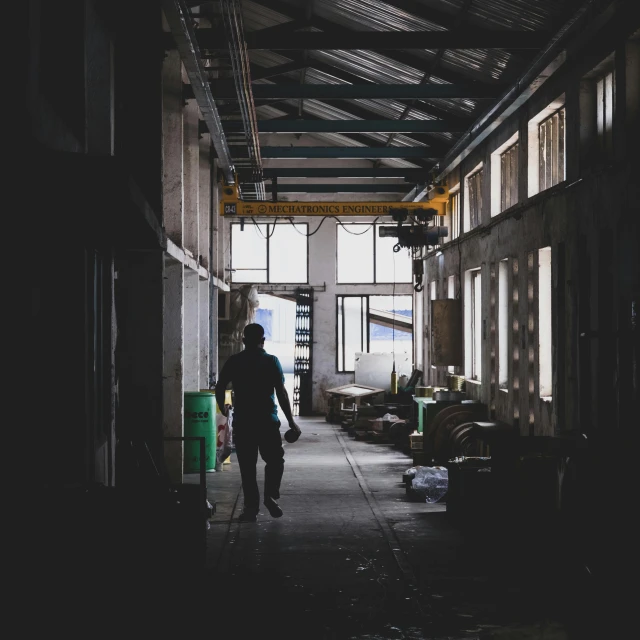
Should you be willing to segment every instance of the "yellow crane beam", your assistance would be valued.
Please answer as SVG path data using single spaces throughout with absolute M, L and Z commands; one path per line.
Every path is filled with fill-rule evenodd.
M 444 216 L 446 212 L 446 206 L 449 196 L 449 191 L 447 187 L 441 186 L 432 187 L 425 196 L 425 200 L 420 202 L 392 202 L 370 201 L 357 202 L 323 201 L 311 202 L 291 201 L 253 201 L 247 202 L 240 199 L 237 185 L 226 185 L 220 184 L 220 216 L 232 218 L 252 217 L 334 216 L 347 217 L 382 216 L 391 216 L 391 209 L 404 209 L 409 214 L 417 214 L 422 211 L 435 210 L 435 215 Z

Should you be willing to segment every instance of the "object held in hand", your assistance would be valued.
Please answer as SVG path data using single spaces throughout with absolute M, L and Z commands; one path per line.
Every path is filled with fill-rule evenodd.
M 294 429 L 289 428 L 285 433 L 284 436 L 285 440 L 289 443 L 293 443 L 297 441 L 300 435 L 300 432 Z

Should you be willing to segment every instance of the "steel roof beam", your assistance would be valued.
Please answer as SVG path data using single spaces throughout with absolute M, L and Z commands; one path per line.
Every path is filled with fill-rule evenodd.
M 473 99 L 495 99 L 505 91 L 500 85 L 485 85 L 469 84 L 463 85 L 441 84 L 377 84 L 369 83 L 356 85 L 348 84 L 252 84 L 252 92 L 255 99 L 316 99 L 320 100 L 339 99 L 448 99 L 464 98 Z M 237 97 L 235 85 L 227 81 L 211 82 L 213 95 L 218 99 L 231 100 Z
M 429 168 L 414 168 L 396 167 L 372 168 L 316 167 L 310 166 L 308 167 L 282 167 L 270 167 L 264 169 L 265 180 L 295 178 L 323 178 L 346 179 L 402 179 L 410 185 L 425 183 L 428 178 Z
M 428 147 L 432 156 L 445 156 L 450 146 L 441 144 L 440 141 L 435 141 L 421 134 L 413 133 L 412 138 L 419 142 L 424 142 Z M 349 140 L 367 146 L 378 143 L 365 135 L 356 133 L 349 134 L 340 134 Z M 297 110 L 292 106 L 286 103 L 278 104 L 278 109 L 285 112 L 289 117 L 294 118 L 297 116 Z M 344 102 L 344 106 L 340 106 L 344 110 L 349 109 L 353 103 Z M 424 164 L 419 158 L 411 161 L 419 165 L 424 166 Z M 311 115 L 309 119 L 316 119 Z M 356 110 L 350 109 L 351 113 Z M 317 120 L 322 121 L 321 117 Z M 362 113 L 370 113 L 364 111 Z
M 345 80 L 352 84 L 363 84 L 371 81 L 332 64 L 311 56 L 308 65 L 310 67 Z M 429 59 L 422 58 L 405 51 L 394 50 L 396 51 L 385 51 L 383 55 L 392 63 L 399 63 L 411 68 L 423 74 L 430 63 Z M 481 78 L 477 80 L 470 80 L 469 76 L 449 69 L 439 68 L 437 73 L 431 74 L 444 81 L 453 84 L 467 84 L 475 82 L 482 84 L 497 84 L 494 80 L 487 78 Z M 286 57 L 292 57 L 292 53 L 288 51 L 273 50 Z
M 299 70 L 309 65 L 301 60 L 295 60 L 291 62 L 267 68 L 252 64 L 250 68 L 252 81 L 270 78 L 280 75 Z M 233 86 L 233 79 L 225 80 Z M 217 82 L 224 83 L 224 79 Z
M 546 44 L 548 36 L 539 32 L 506 30 L 486 30 L 470 29 L 451 31 L 338 31 L 333 29 L 329 31 L 318 31 L 292 32 L 285 35 L 274 35 L 257 31 L 246 33 L 247 48 L 251 50 L 352 50 L 359 49 L 377 51 L 415 49 L 528 49 L 538 50 Z M 226 42 L 220 29 L 197 29 L 199 45 L 204 48 L 219 48 L 221 43 Z
M 422 58 L 402 50 L 384 51 L 384 56 L 392 62 L 397 62 L 424 73 L 429 68 L 429 59 Z M 331 64 L 311 56 L 307 62 L 307 66 L 332 75 L 345 78 L 350 75 L 353 79 L 348 81 L 355 84 L 367 82 L 367 80 Z M 207 33 L 212 29 L 198 29 L 199 36 L 207 46 L 202 48 L 209 48 L 221 52 L 214 57 L 226 55 L 226 40 L 216 40 L 216 36 Z M 470 81 L 468 75 L 447 68 L 441 67 L 433 75 L 445 81 L 453 84 L 466 83 Z M 348 37 L 352 32 L 330 22 L 331 30 L 326 32 L 340 38 Z M 297 56 L 287 49 L 275 48 L 273 52 L 291 59 L 295 62 L 303 63 L 302 56 Z M 495 84 L 494 79 L 487 77 L 479 77 L 476 82 L 491 84 Z M 252 78 L 257 79 L 254 75 L 252 69 Z M 323 24 L 322 28 L 330 29 Z M 314 18 L 322 23 L 320 19 Z M 224 46 L 224 51 L 220 48 Z
M 368 109 L 359 103 L 336 99 L 332 102 L 332 106 L 336 107 L 343 111 L 363 120 L 376 120 L 380 118 L 378 114 Z M 468 118 L 460 118 L 452 116 L 450 112 L 433 106 L 429 104 L 422 103 L 411 108 L 415 111 L 451 122 L 459 121 L 468 123 Z M 287 85 L 298 84 L 288 78 L 279 78 L 273 82 L 279 85 Z M 268 101 L 260 100 L 260 105 L 274 105 Z M 277 108 L 282 111 L 286 111 L 284 105 L 278 104 Z M 293 116 L 294 118 L 298 116 L 297 111 Z M 397 101 L 404 104 L 402 99 Z M 340 75 L 345 76 L 342 72 Z
M 405 194 L 413 189 L 412 185 L 407 183 L 391 184 L 378 183 L 372 184 L 351 184 L 347 183 L 315 184 L 302 183 L 298 184 L 285 184 L 278 182 L 277 189 L 277 193 L 385 193 L 400 193 Z
M 261 146 L 261 155 L 263 159 L 272 158 L 290 159 L 325 158 L 363 159 L 374 158 L 392 158 L 425 159 L 434 162 L 440 161 L 441 157 L 435 156 L 434 151 L 425 147 L 337 147 L 309 146 Z M 239 158 L 246 157 L 247 151 L 246 147 L 237 147 L 231 146 L 232 155 Z
M 368 178 L 402 178 L 407 182 L 413 184 L 426 181 L 428 176 L 427 169 L 403 168 L 404 167 L 364 168 L 322 167 L 287 167 L 283 168 L 269 167 L 262 170 L 266 180 L 276 178 L 343 178 L 347 179 Z
M 310 119 L 274 119 L 270 120 L 258 120 L 258 132 L 263 133 L 365 133 L 370 132 L 399 133 L 463 132 L 472 124 L 473 120 L 464 121 L 432 120 L 335 120 Z M 226 132 L 242 131 L 242 123 L 238 121 L 224 121 L 223 124 Z
M 353 31 L 336 23 L 316 15 L 308 20 L 303 9 L 278 0 L 268 0 L 268 4 L 263 5 L 285 16 L 289 16 L 302 21 L 306 20 L 309 25 L 323 31 L 337 34 L 337 36 L 353 33 Z M 453 28 L 456 24 L 456 16 L 432 9 L 432 7 L 423 7 L 421 11 L 429 13 L 430 18 L 422 14 L 413 14 L 448 28 Z M 440 68 L 437 76 L 449 82 L 457 82 L 455 76 L 462 78 L 467 77 L 462 74 L 447 70 L 446 72 Z M 420 70 L 425 70 L 425 61 L 402 51 L 405 58 L 413 61 L 404 63 Z M 410 4 L 400 8 L 411 13 L 411 8 L 418 8 L 415 0 Z M 512 57 L 520 59 L 521 53 L 511 50 Z M 406 0 L 392 0 L 391 4 L 402 4 Z M 393 54 L 394 58 L 398 59 L 399 51 Z M 477 26 L 471 27 L 476 31 L 481 31 Z M 384 54 L 389 57 L 389 53 Z

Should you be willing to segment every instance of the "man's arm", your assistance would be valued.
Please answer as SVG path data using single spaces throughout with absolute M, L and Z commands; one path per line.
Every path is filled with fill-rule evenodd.
M 216 401 L 221 412 L 226 418 L 228 411 L 225 405 L 225 392 L 230 380 L 228 362 L 223 367 L 216 385 L 215 390 Z
M 288 393 L 284 385 L 284 378 L 281 366 L 277 358 L 275 360 L 277 369 L 275 383 L 275 390 L 278 402 L 289 424 L 289 427 L 300 434 L 301 430 L 294 420 Z
M 289 398 L 288 393 L 282 382 L 280 382 L 275 386 L 275 391 L 277 396 L 278 402 L 286 418 L 290 425 L 295 422 L 293 416 Z

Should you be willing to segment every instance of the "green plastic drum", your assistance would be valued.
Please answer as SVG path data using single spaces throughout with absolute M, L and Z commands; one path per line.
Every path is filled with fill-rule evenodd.
M 216 415 L 216 404 L 215 395 L 210 392 L 185 392 L 184 397 L 184 437 L 205 437 L 205 471 L 215 471 L 216 463 L 217 438 Z M 185 441 L 184 448 L 184 473 L 200 473 L 200 441 Z

